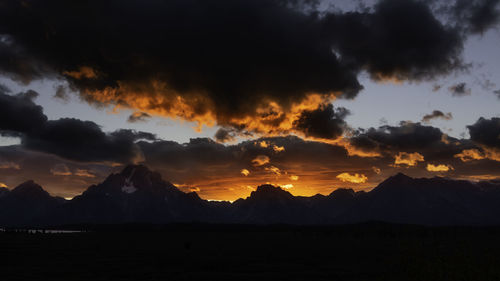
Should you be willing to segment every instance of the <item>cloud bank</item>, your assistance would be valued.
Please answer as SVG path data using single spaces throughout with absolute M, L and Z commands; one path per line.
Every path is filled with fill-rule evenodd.
M 229 127 L 238 132 L 270 136 L 289 133 L 326 138 L 337 138 L 342 129 L 328 103 L 337 98 L 353 98 L 364 88 L 357 79 L 360 72 L 367 72 L 375 81 L 421 81 L 463 70 L 466 66 L 462 59 L 463 43 L 470 34 L 481 33 L 498 23 L 498 1 L 454 1 L 439 9 L 425 1 L 380 0 L 370 9 L 347 11 L 334 10 L 318 11 L 314 1 L 223 0 L 219 1 L 181 0 L 161 1 L 117 0 L 104 2 L 95 0 L 80 2 L 58 0 L 40 1 L 29 0 L 23 1 L 1 0 L 0 8 L 0 73 L 23 83 L 42 78 L 64 78 L 88 103 L 131 108 L 149 115 L 159 115 L 199 122 L 199 126 L 216 124 Z M 319 119 L 320 128 L 312 128 L 306 124 L 310 118 Z M 453 93 L 460 94 L 460 86 Z

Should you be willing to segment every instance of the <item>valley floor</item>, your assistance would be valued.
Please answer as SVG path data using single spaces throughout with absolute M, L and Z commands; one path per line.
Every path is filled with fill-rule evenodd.
M 381 224 L 363 224 L 359 225 L 328 227 L 298 227 L 276 226 L 272 227 L 184 225 L 161 227 L 101 227 L 90 232 L 60 233 L 40 233 L 0 232 L 0 280 L 7 280 L 246 280 L 455 280 L 500 280 L 500 227 L 480 228 L 434 228 Z

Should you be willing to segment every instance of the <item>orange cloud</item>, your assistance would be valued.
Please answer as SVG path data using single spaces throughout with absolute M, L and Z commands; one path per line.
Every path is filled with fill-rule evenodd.
M 397 165 L 402 165 L 413 166 L 417 165 L 418 162 L 420 162 L 424 161 L 424 156 L 417 152 L 411 153 L 404 152 L 400 152 L 395 156 L 395 160 L 394 164 Z
M 481 181 L 496 180 L 500 178 L 499 176 L 495 175 L 484 174 L 482 175 L 471 175 L 460 177 L 459 178 L 459 179 L 463 179 L 473 181 Z
M 404 79 L 400 77 L 399 78 L 397 74 L 386 74 L 379 72 L 373 72 L 375 73 L 371 73 L 371 78 L 378 83 L 384 84 L 388 84 L 401 85 L 404 83 Z
M 282 146 L 273 145 L 273 150 L 276 152 L 281 152 L 285 151 L 285 148 Z
M 266 167 L 265 170 L 275 174 L 279 176 L 280 174 L 281 176 L 281 170 L 278 168 L 274 166 L 269 166 L 271 167 Z
M 426 166 L 427 171 L 436 172 L 446 172 L 450 170 L 453 170 L 453 167 L 449 165 L 439 164 L 440 165 L 427 164 L 427 168 Z
M 351 175 L 352 174 L 346 173 L 342 173 L 336 176 L 336 178 L 337 178 L 343 182 L 358 183 L 365 183 L 368 179 L 364 174 L 360 174 L 356 173 Z
M 340 137 L 336 139 L 325 139 L 308 136 L 302 131 L 296 128 L 296 124 L 304 112 L 316 110 L 321 107 L 332 103 L 342 92 L 318 93 L 308 93 L 301 100 L 284 102 L 270 98 L 263 98 L 246 112 L 224 114 L 217 111 L 216 104 L 209 94 L 200 90 L 179 93 L 162 80 L 152 80 L 146 83 L 131 83 L 118 81 L 118 87 L 110 87 L 100 90 L 83 90 L 81 95 L 86 101 L 100 105 L 109 105 L 114 106 L 114 110 L 118 111 L 123 108 L 131 109 L 146 113 L 152 116 L 161 116 L 178 120 L 183 120 L 196 123 L 195 130 L 199 132 L 205 127 L 212 127 L 217 124 L 223 126 L 237 128 L 234 133 L 242 137 L 273 137 L 294 134 L 306 140 L 326 143 L 346 148 L 350 156 L 371 157 L 382 157 L 381 153 L 376 151 L 363 151 L 352 146 L 349 141 Z M 273 151 L 277 153 L 285 151 L 285 147 L 271 144 L 267 141 L 255 142 L 255 145 L 264 148 L 272 147 Z
M 71 77 L 75 79 L 80 79 L 84 78 L 89 79 L 94 79 L 98 77 L 96 71 L 90 67 L 86 66 L 82 66 L 76 71 L 64 71 L 63 74 L 64 75 Z
M 269 163 L 270 162 L 270 158 L 268 156 L 264 155 L 258 155 L 256 158 L 251 161 L 254 166 L 261 166 Z
M 250 174 L 250 171 L 246 169 L 242 169 L 240 172 L 242 175 L 247 176 Z
M 5 184 L 1 182 L 0 183 L 0 188 L 6 188 L 9 187 Z
M 294 124 L 300 117 L 303 112 L 317 109 L 322 105 L 332 102 L 340 93 L 323 94 L 309 93 L 305 98 L 298 102 L 291 103 L 290 105 L 282 105 L 275 101 L 271 100 L 263 101 L 256 109 L 254 113 L 248 116 L 229 118 L 226 123 L 244 127 L 246 131 L 255 133 L 259 135 L 274 136 L 288 134 L 294 132 L 304 137 L 303 133 L 294 129 Z
M 204 126 L 211 127 L 215 124 L 237 128 L 243 131 L 242 136 L 254 135 L 259 136 L 278 136 L 293 133 L 304 136 L 303 132 L 296 129 L 294 125 L 304 111 L 311 111 L 319 108 L 323 105 L 331 103 L 342 92 L 320 93 L 308 93 L 300 100 L 294 102 L 277 100 L 264 97 L 257 103 L 244 112 L 224 114 L 217 110 L 216 104 L 209 93 L 199 89 L 180 93 L 164 81 L 158 80 L 152 80 L 145 83 L 131 83 L 117 80 L 117 86 L 96 90 L 81 90 L 81 96 L 88 102 L 100 105 L 109 105 L 114 106 L 116 111 L 122 108 L 132 109 L 154 115 L 194 122 L 198 125 L 194 128 L 199 132 Z M 78 75 L 79 72 L 69 72 L 65 75 Z M 260 143 L 265 146 L 269 143 Z
M 0 162 L 0 169 L 13 169 L 18 170 L 20 169 L 20 165 L 16 163 L 7 161 L 5 162 Z
M 101 90 L 81 92 L 82 97 L 88 102 L 100 105 L 115 105 L 115 112 L 122 108 L 130 108 L 150 114 L 188 121 L 198 123 L 194 130 L 201 131 L 203 126 L 211 127 L 215 125 L 216 115 L 213 111 L 215 107 L 213 102 L 205 92 L 188 92 L 181 94 L 171 88 L 163 81 L 153 80 L 149 83 L 140 85 L 118 82 L 118 87 L 108 87 Z
M 258 143 L 260 147 L 265 148 L 266 148 L 270 145 L 265 141 L 262 141 Z
M 446 134 L 442 134 L 441 138 L 441 142 L 448 145 L 449 143 L 450 145 L 450 141 L 448 139 L 448 135 Z
M 334 168 L 321 168 L 320 165 L 312 167 L 310 170 L 302 170 L 298 181 L 294 181 L 290 176 L 295 174 L 286 174 L 282 171 L 286 168 L 291 169 L 297 169 L 293 163 L 285 164 L 282 170 L 280 166 L 281 176 L 266 170 L 264 167 L 258 168 L 248 176 L 243 175 L 237 171 L 236 175 L 229 165 L 227 170 L 216 172 L 211 168 L 209 173 L 186 178 L 179 181 L 172 180 L 172 182 L 182 182 L 186 187 L 178 186 L 184 191 L 188 191 L 188 187 L 195 186 L 201 189 L 199 193 L 200 197 L 205 198 L 231 201 L 249 196 L 251 191 L 255 190 L 257 186 L 267 183 L 288 188 L 293 195 L 300 196 L 312 196 L 319 193 L 324 195 L 328 195 L 342 183 L 339 179 L 335 177 L 339 172 Z M 360 183 L 351 183 L 356 190 L 367 190 L 373 188 L 379 181 L 370 181 L 369 177 L 365 175 L 367 181 Z M 164 171 L 166 179 L 172 174 L 167 171 Z M 363 174 L 358 176 L 363 179 Z M 335 176 L 332 177 L 333 172 Z
M 480 151 L 477 149 L 466 149 L 468 150 L 463 150 L 461 153 L 457 154 L 454 155 L 455 158 L 459 158 L 464 162 L 468 162 L 474 160 L 481 160 L 485 158 L 484 154 Z
M 298 181 L 299 180 L 299 176 L 295 175 L 292 175 L 288 178 L 290 178 L 290 180 L 294 181 Z
M 50 171 L 53 175 L 60 176 L 68 176 L 72 175 L 72 174 L 68 167 L 64 164 L 58 164 L 51 168 Z
M 74 173 L 75 176 L 86 177 L 90 178 L 94 178 L 96 176 L 92 174 L 87 170 L 83 169 L 77 169 Z
M 260 147 L 263 148 L 267 148 L 272 147 L 273 151 L 279 153 L 277 152 L 281 152 L 285 151 L 285 148 L 283 146 L 271 145 L 273 144 L 264 140 L 263 140 L 259 142 L 255 142 L 255 145 Z
M 485 151 L 486 157 L 487 158 L 491 160 L 500 162 L 500 149 L 487 147 L 482 146 L 483 150 Z
M 462 162 L 467 162 L 475 160 L 489 159 L 491 160 L 500 162 L 500 151 L 499 149 L 482 146 L 482 148 L 483 152 L 478 149 L 470 149 L 464 150 L 460 153 L 453 156 L 456 158 L 460 158 Z

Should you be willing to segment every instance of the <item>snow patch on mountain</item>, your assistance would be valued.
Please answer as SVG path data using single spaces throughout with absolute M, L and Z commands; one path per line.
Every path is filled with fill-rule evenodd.
M 130 194 L 131 194 L 137 191 L 137 189 L 134 185 L 131 179 L 132 179 L 133 176 L 135 172 L 135 168 L 127 179 L 125 179 L 125 182 L 121 189 L 123 193 L 124 192 Z
M 129 194 L 133 193 L 137 191 L 137 188 L 131 183 L 125 183 L 122 187 L 122 191 Z

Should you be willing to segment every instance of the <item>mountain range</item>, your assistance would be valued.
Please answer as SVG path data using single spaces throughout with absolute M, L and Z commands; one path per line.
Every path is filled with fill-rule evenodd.
M 161 178 L 160 174 L 140 165 L 129 165 L 120 172 L 109 176 L 100 184 L 90 186 L 86 191 L 70 200 L 52 196 L 33 181 L 28 181 L 11 190 L 0 187 L 0 227 L 35 227 L 89 224 L 115 224 L 138 223 L 158 224 L 181 223 L 254 224 L 329 225 L 336 224 L 348 224 L 375 221 L 393 223 L 429 225 L 437 226 L 446 225 L 491 225 L 500 224 L 500 182 L 490 181 L 474 182 L 437 177 L 431 178 L 412 178 L 400 173 L 390 177 L 368 192 L 356 192 L 351 189 L 338 189 L 326 196 L 320 194 L 310 197 L 294 196 L 287 191 L 273 185 L 261 185 L 245 199 L 239 199 L 232 203 L 202 200 L 195 192 L 185 193 Z

